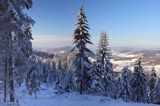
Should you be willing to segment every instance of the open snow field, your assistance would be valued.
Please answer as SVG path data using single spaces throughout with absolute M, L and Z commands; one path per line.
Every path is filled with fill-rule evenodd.
M 112 61 L 114 68 L 115 71 L 121 71 L 123 67 L 127 66 L 130 68 L 128 69 L 133 69 L 134 65 L 136 61 L 139 57 L 142 57 L 142 62 L 143 68 L 147 71 L 151 71 L 152 67 L 154 66 L 158 74 L 160 74 L 160 50 L 112 50 L 112 53 L 113 57 Z
M 124 100 L 113 100 L 109 98 L 105 97 L 95 96 L 89 95 L 83 94 L 85 95 L 81 95 L 78 93 L 68 93 L 56 95 L 54 90 L 53 87 L 48 87 L 42 86 L 40 92 L 37 93 L 37 99 L 35 99 L 34 95 L 30 96 L 29 95 L 25 93 L 25 87 L 23 86 L 21 87 L 16 89 L 16 98 L 18 98 L 18 103 L 19 101 L 20 106 L 159 106 L 157 105 L 152 104 L 134 103 L 127 103 L 122 101 Z

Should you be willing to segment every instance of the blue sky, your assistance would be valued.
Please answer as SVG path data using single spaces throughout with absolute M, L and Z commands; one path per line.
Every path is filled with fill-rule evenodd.
M 75 27 L 76 19 L 81 4 L 85 5 L 84 6 L 85 10 L 88 20 L 90 28 L 91 28 L 90 32 L 93 42 L 96 46 L 98 41 L 100 32 L 105 30 L 109 34 L 110 42 L 111 47 L 124 47 L 147 48 L 160 48 L 160 0 L 33 0 L 33 8 L 27 12 L 36 22 L 33 28 L 33 33 L 34 37 L 33 46 L 36 47 L 51 47 L 70 46 L 72 43 L 72 35 L 74 27 Z

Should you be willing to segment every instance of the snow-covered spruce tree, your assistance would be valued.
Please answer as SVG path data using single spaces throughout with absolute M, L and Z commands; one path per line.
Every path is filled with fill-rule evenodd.
M 24 49 L 24 46 L 19 42 L 24 42 L 22 43 L 29 41 L 31 36 L 28 36 L 28 34 L 26 34 L 28 27 L 30 27 L 31 24 L 33 24 L 33 20 L 25 14 L 24 14 L 23 10 L 31 8 L 32 4 L 32 0 L 1 0 L 0 3 L 1 8 L 0 10 L 1 16 L 0 14 L 1 21 L 0 23 L 2 24 L 0 29 L 1 29 L 2 38 L 4 38 L 0 40 L 6 40 L 4 41 L 6 42 L 2 41 L 4 43 L 0 44 L 1 48 L 4 44 L 5 46 L 3 50 L 1 50 L 3 54 L 4 54 L 6 55 L 2 58 L 5 58 L 6 62 L 5 63 L 6 69 L 4 70 L 8 72 L 5 74 L 9 73 L 9 79 L 5 79 L 7 78 L 5 76 L 4 85 L 5 90 L 4 93 L 6 92 L 6 88 L 7 82 L 6 80 L 9 80 L 10 99 L 11 102 L 14 102 L 14 85 L 13 70 L 18 67 L 15 65 L 16 57 L 19 56 L 23 56 L 21 57 L 22 59 L 24 54 L 26 53 L 21 50 Z M 21 41 L 17 38 L 20 38 L 20 35 L 23 39 L 22 41 Z M 6 101 L 6 96 L 4 96 L 4 101 Z M 15 55 L 18 53 L 23 54 L 21 55 Z M 10 66 L 6 63 L 12 63 Z M 0 66 L 4 67 L 4 63 Z M 27 49 L 27 53 L 29 53 L 28 48 Z M 27 38 L 27 41 L 26 39 L 24 40 L 24 38 Z M 16 51 L 15 49 L 16 47 Z M 15 39 L 16 38 L 18 39 Z M 4 52 L 5 50 L 5 53 Z
M 112 90 L 111 95 L 112 93 L 111 98 L 116 99 L 118 99 L 120 94 L 121 88 L 122 90 L 121 81 L 121 77 L 119 72 L 117 72 L 113 73 L 118 75 L 114 75 L 113 85 L 112 86 Z
M 99 69 L 100 69 L 95 61 L 92 65 L 92 71 L 91 69 L 92 73 L 92 86 L 91 87 L 93 91 L 92 92 L 98 95 L 103 95 L 103 90 L 101 89 L 104 89 L 100 87 L 102 87 L 101 82 L 102 82 L 101 79 L 101 74 Z
M 75 46 L 74 47 L 72 50 L 72 51 L 76 49 L 76 61 L 77 59 L 76 64 L 76 74 L 75 78 L 76 76 L 77 87 L 79 90 L 80 94 L 81 94 L 86 91 L 90 89 L 91 84 L 90 71 L 89 73 L 90 69 L 90 66 L 91 64 L 89 60 L 88 59 L 87 53 L 88 55 L 88 53 L 92 53 L 92 51 L 88 49 L 86 45 L 88 44 L 92 44 L 91 40 L 90 39 L 90 35 L 88 30 L 89 30 L 87 18 L 84 11 L 83 6 L 81 6 L 80 11 L 78 17 L 77 24 L 76 24 L 77 26 L 74 31 L 73 38 L 73 42 Z
M 0 53 L 1 54 L 0 63 L 1 73 L 0 71 L 1 77 L 0 75 L 1 80 L 4 80 L 4 97 L 3 99 L 5 103 L 6 101 L 7 91 L 7 87 L 9 84 L 10 101 L 13 102 L 14 102 L 14 96 L 13 75 L 12 58 L 12 34 L 11 34 L 13 31 L 14 30 L 12 26 L 16 24 L 12 24 L 13 20 L 12 22 L 11 9 L 9 9 L 10 5 L 5 0 L 1 0 L 0 3 L 0 33 L 1 36 L 0 37 L 1 42 L 0 45 L 1 48 Z M 9 75 L 9 80 L 8 78 Z
M 148 84 L 147 77 L 145 73 L 141 64 L 142 60 L 141 62 L 141 56 L 137 61 L 134 67 L 134 71 L 131 77 L 130 81 L 131 85 L 132 93 L 131 97 L 134 102 L 147 102 L 148 98 Z
M 103 95 L 107 96 L 111 96 L 112 98 L 113 94 L 112 96 L 112 91 L 113 79 L 112 81 L 113 74 L 113 70 L 111 60 L 110 62 L 111 56 L 111 52 L 109 47 L 108 36 L 106 32 L 101 32 L 99 44 L 97 52 L 97 59 L 96 63 L 97 67 L 95 71 L 94 70 L 95 75 L 94 73 L 94 79 L 97 80 L 98 80 L 96 84 L 95 82 L 93 83 L 97 85 L 94 87 L 98 87 L 93 89 L 100 89 L 96 91 L 101 91 Z
M 62 68 L 61 62 L 59 59 L 57 67 L 57 73 L 56 71 L 57 75 L 56 88 L 57 92 L 55 93 L 60 94 L 65 92 L 69 92 L 73 90 L 74 90 L 74 78 L 73 74 L 74 76 L 73 70 L 69 70 L 66 65 L 65 67 L 64 64 Z
M 75 92 L 76 88 L 75 90 L 76 86 L 75 80 L 75 76 L 76 72 L 75 74 L 76 65 L 75 62 L 76 64 L 76 59 L 74 53 L 71 53 L 67 58 L 67 69 L 66 67 L 67 71 L 67 77 L 66 75 L 67 78 L 66 91 L 70 91 L 69 92 L 74 90 Z
M 51 68 L 53 71 L 53 81 L 56 81 L 57 73 L 55 62 L 53 61 L 51 64 Z
M 28 82 L 27 86 L 28 85 L 27 89 L 28 87 L 28 91 L 29 95 L 32 95 L 33 92 L 35 94 L 35 98 L 37 98 L 37 91 L 38 91 L 40 87 L 40 83 L 37 77 L 39 77 L 37 75 L 37 71 L 35 67 L 33 67 L 28 71 L 27 76 L 29 80 L 30 81 L 26 81 Z
M 48 65 L 44 63 L 43 66 L 43 70 L 42 74 L 43 72 L 42 77 L 42 81 L 45 83 L 47 83 L 48 73 L 49 69 L 48 71 L 49 68 Z
M 56 68 L 54 62 L 51 63 L 53 64 L 48 63 L 48 71 L 47 84 L 47 85 L 51 84 L 49 85 L 53 85 L 53 83 L 55 80 L 55 73 L 56 75 L 55 71 L 56 73 Z
M 76 57 L 74 53 L 72 52 L 68 55 L 67 60 L 67 70 L 73 71 L 74 72 L 76 68 L 76 63 L 75 65 L 76 61 Z
M 55 93 L 59 94 L 64 92 L 63 85 L 63 83 L 64 79 L 63 81 L 64 77 L 63 73 L 65 73 L 61 71 L 63 71 L 60 59 L 58 62 L 57 69 L 57 71 L 56 84 L 55 84 L 57 92 Z
M 157 76 L 156 71 L 154 67 L 152 67 L 151 73 L 150 77 L 149 82 L 150 93 L 149 94 L 150 98 L 150 102 L 153 102 L 153 94 L 155 87 Z
M 160 79 L 158 77 L 157 79 L 153 93 L 153 103 L 158 104 L 160 104 Z
M 70 92 L 74 90 L 75 90 L 74 78 L 74 74 L 73 70 L 69 70 L 69 68 L 66 73 L 65 80 L 66 84 L 65 82 L 65 90 L 66 92 Z
M 35 94 L 35 98 L 37 98 L 37 91 L 39 90 L 40 86 L 40 80 L 39 75 L 40 77 L 39 72 L 40 74 L 39 70 L 40 72 L 39 67 L 39 62 L 38 58 L 35 57 L 37 56 L 33 56 L 29 58 L 31 59 L 30 60 L 29 63 L 30 67 L 27 73 L 26 82 L 26 87 L 29 94 L 30 95 L 32 95 L 34 93 Z
M 102 67 L 106 67 L 109 69 L 106 71 L 110 71 L 108 72 L 112 71 L 112 64 L 110 60 L 112 56 L 111 53 L 111 51 L 109 45 L 109 41 L 108 34 L 106 32 L 102 31 L 100 35 L 100 38 L 97 51 L 97 61 L 102 64 Z
M 131 95 L 131 86 L 129 82 L 130 81 L 131 71 L 127 68 L 129 67 L 125 67 L 122 69 L 121 76 L 121 80 L 120 78 L 121 84 L 121 88 L 119 92 L 119 97 L 123 99 L 124 101 L 128 102 L 132 100 Z
M 14 20 L 18 27 L 22 29 L 21 30 L 20 32 L 19 30 L 14 32 L 15 33 L 13 45 L 13 54 L 14 74 L 15 74 L 14 76 L 16 80 L 17 84 L 21 85 L 22 82 L 23 84 L 25 77 L 25 75 L 28 69 L 28 59 L 30 55 L 32 52 L 32 45 L 30 40 L 32 39 L 31 25 L 35 24 L 34 23 L 34 21 L 26 14 L 25 14 L 23 10 L 28 9 L 30 9 L 32 6 L 32 0 L 7 0 L 11 2 L 12 8 L 11 6 L 13 12 Z

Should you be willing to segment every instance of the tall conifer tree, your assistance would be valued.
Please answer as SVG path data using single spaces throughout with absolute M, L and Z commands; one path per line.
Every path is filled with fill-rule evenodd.
M 100 89 L 95 91 L 101 91 L 103 95 L 108 96 L 112 96 L 112 90 L 113 82 L 112 78 L 113 72 L 112 64 L 110 60 L 111 60 L 111 52 L 109 46 L 109 41 L 108 36 L 106 32 L 101 32 L 100 37 L 97 53 L 97 59 L 96 63 L 97 67 L 95 71 L 94 72 L 94 79 L 99 81 L 96 81 L 97 83 L 95 87 L 98 87 L 93 89 Z
M 92 51 L 88 49 L 86 45 L 88 44 L 92 44 L 91 40 L 90 39 L 90 35 L 88 30 L 90 29 L 88 25 L 87 17 L 86 16 L 84 11 L 83 6 L 81 6 L 80 11 L 78 15 L 78 17 L 76 27 L 74 31 L 73 38 L 73 42 L 75 46 L 74 47 L 72 50 L 72 51 L 76 49 L 77 50 L 76 53 L 76 76 L 77 86 L 78 84 L 80 94 L 81 94 L 86 90 L 88 89 L 90 79 L 89 73 L 90 65 L 91 64 L 89 60 L 87 55 L 88 53 L 92 53 Z
M 98 62 L 101 64 L 104 69 L 107 69 L 104 71 L 112 71 L 112 65 L 110 61 L 111 57 L 111 53 L 109 45 L 109 41 L 108 34 L 105 32 L 101 32 L 100 36 L 99 45 L 98 43 L 97 57 Z
M 0 44 L 0 47 L 4 47 L 3 48 L 0 53 L 5 54 L 5 57 L 1 56 L 6 59 L 5 66 L 4 90 L 4 103 L 6 100 L 6 90 L 7 82 L 9 82 L 10 101 L 13 102 L 14 102 L 14 79 L 13 70 L 14 70 L 20 66 L 21 65 L 18 65 L 16 61 L 19 56 L 24 63 L 23 65 L 26 65 L 24 61 L 24 60 L 28 60 L 24 57 L 27 57 L 28 58 L 31 53 L 32 49 L 32 46 L 30 40 L 32 38 L 31 35 L 30 25 L 34 23 L 34 22 L 30 17 L 25 14 L 23 10 L 26 9 L 30 9 L 32 5 L 32 0 L 1 0 L 0 3 L 1 8 L 0 9 L 0 23 L 3 25 L 0 25 L 1 29 L 0 31 L 1 39 L 3 43 Z M 4 67 L 4 63 L 2 62 L 0 62 L 0 67 Z M 2 73 L 4 72 L 3 68 L 1 69 Z M 8 79 L 5 77 L 9 76 L 9 78 Z

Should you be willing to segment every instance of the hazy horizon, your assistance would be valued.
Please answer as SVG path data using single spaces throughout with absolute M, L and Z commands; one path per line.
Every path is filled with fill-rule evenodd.
M 69 37 L 59 36 L 34 36 L 34 39 L 32 41 L 33 48 L 43 48 L 41 49 L 46 48 L 54 48 L 69 47 L 67 46 L 72 47 L 73 45 L 71 36 L 69 39 Z M 110 46 L 110 48 L 118 48 L 116 49 L 120 48 L 133 49 L 160 49 L 160 47 L 151 47 L 147 46 L 149 47 L 141 46 L 125 46 L 125 45 L 123 46 L 119 45 L 121 46 L 116 45 L 118 46 L 113 46 L 112 43 L 108 46 Z M 86 45 L 90 48 L 94 48 L 96 49 L 98 45 L 98 40 L 96 41 L 97 40 L 93 40 L 93 45 Z

